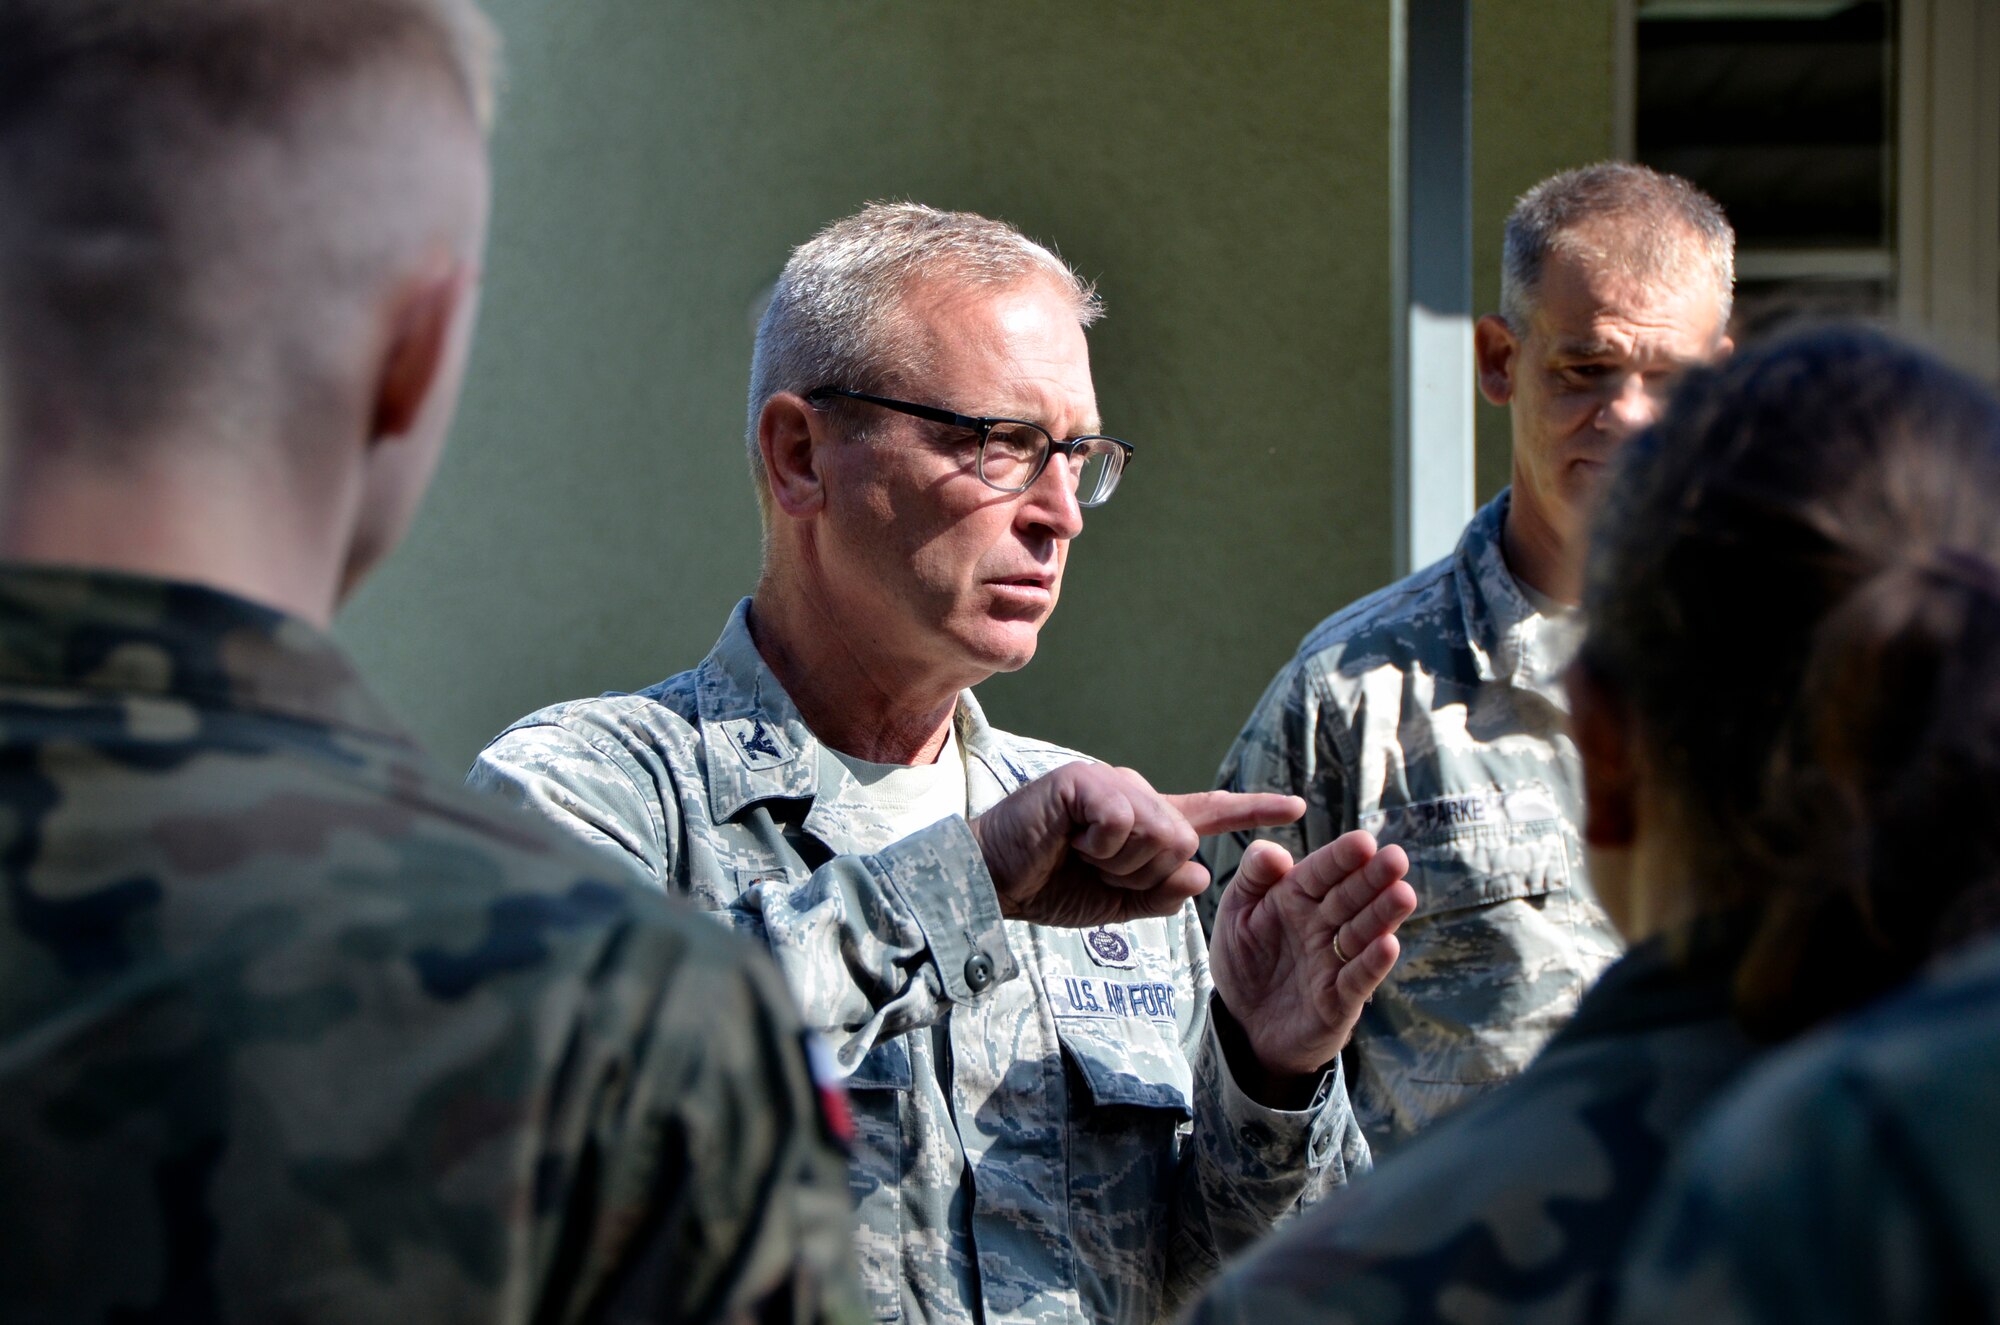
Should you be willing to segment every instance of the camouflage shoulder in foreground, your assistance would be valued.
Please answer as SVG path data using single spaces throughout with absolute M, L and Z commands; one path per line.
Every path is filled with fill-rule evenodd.
M 813 1318 L 852 1312 L 844 1173 L 803 1063 L 800 1026 L 765 962 L 492 802 L 437 782 L 327 639 L 303 624 L 208 590 L 108 575 L 0 569 L 0 850 L 7 904 L 0 939 L 0 1295 L 9 1321 L 552 1321 L 613 1314 L 654 1319 Z
M 1199 1325 L 1281 1325 L 1294 1321 L 1368 1323 L 1479 1320 L 1556 1324 L 1603 1320 L 1610 1303 L 1611 1273 L 1673 1147 L 1704 1105 L 1740 1071 L 1754 1051 L 1728 1015 L 1729 982 L 1743 943 L 1736 927 L 1710 927 L 1699 934 L 1684 965 L 1660 941 L 1638 948 L 1609 971 L 1576 1016 L 1520 1078 L 1418 1137 L 1360 1182 L 1328 1199 L 1225 1273 L 1193 1315 Z
M 699 667 L 639 694 L 559 705 L 519 722 L 486 748 L 470 776 L 669 890 L 687 895 L 769 946 L 811 1024 L 826 1034 L 847 1077 L 859 1136 L 850 1170 L 864 1290 L 877 1319 L 1027 1325 L 1084 1320 L 1149 1321 L 1168 1313 L 1230 1256 L 1369 1162 L 1337 1071 L 1309 1109 L 1281 1113 L 1248 1098 L 1230 1075 L 1214 1030 L 1207 950 L 1194 913 L 1079 931 L 1006 920 L 966 820 L 954 815 L 902 838 L 837 758 L 825 751 L 755 649 L 741 605 Z M 1027 782 L 1082 756 L 991 728 L 968 692 L 957 709 L 969 812 L 975 816 Z
M 1272 837 L 1297 857 L 1357 828 L 1407 850 L 1419 907 L 1399 931 L 1403 955 L 1363 1016 L 1348 1054 L 1357 1111 L 1377 1153 L 1387 1151 L 1460 1104 L 1518 1073 L 1574 1011 L 1579 997 L 1623 946 L 1588 885 L 1580 836 L 1580 773 L 1559 678 L 1579 636 L 1574 613 L 1538 611 L 1506 566 L 1500 543 L 1509 498 L 1504 493 L 1475 516 L 1452 556 L 1348 607 L 1317 627 L 1271 684 L 1225 760 L 1217 782 L 1226 789 L 1291 793 L 1307 800 L 1307 816 L 1287 830 L 1211 837 L 1203 850 L 1218 882 L 1202 899 L 1208 923 L 1245 848 L 1257 837 Z
M 1634 1252 L 1620 1294 L 1620 1320 L 1633 1324 L 1696 1321 L 1717 1325 L 1811 1321 L 1839 1325 L 1884 1322 L 2000 1322 L 2000 1137 L 1993 1120 L 2000 1096 L 2000 945 L 1990 941 L 1915 988 L 1785 1051 L 1729 1097 L 1678 1159 Z

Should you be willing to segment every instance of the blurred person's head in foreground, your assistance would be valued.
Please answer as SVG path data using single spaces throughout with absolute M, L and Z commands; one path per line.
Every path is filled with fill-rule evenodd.
M 1706 914 L 1746 913 L 1755 935 L 1735 981 L 1737 1013 L 1752 1030 L 1782 1036 L 1900 983 L 1934 953 L 1984 926 L 2000 857 L 2000 559 L 2000 404 L 1987 389 L 1923 352 L 1867 329 L 1828 326 L 1773 341 L 1687 382 L 1664 418 L 1628 446 L 1598 519 L 1585 601 L 1590 631 L 1571 676 L 1576 735 L 1584 760 L 1593 876 L 1612 918 L 1634 942 Z
M 0 462 L 0 557 L 154 574 L 219 587 L 324 624 L 336 604 L 402 535 L 433 469 L 453 410 L 469 337 L 486 215 L 492 34 L 471 0 L 0 0 Z

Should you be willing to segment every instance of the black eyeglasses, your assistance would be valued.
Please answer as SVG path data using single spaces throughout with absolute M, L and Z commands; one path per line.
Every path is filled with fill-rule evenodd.
M 806 394 L 805 399 L 816 403 L 834 396 L 867 403 L 922 419 L 974 432 L 979 436 L 978 477 L 988 486 L 1010 494 L 1027 490 L 1039 478 L 1053 453 L 1060 452 L 1071 461 L 1070 481 L 1080 507 L 1096 507 L 1110 498 L 1135 448 L 1118 438 L 1095 434 L 1060 440 L 1035 422 L 1005 418 L 969 416 L 938 408 L 825 385 Z

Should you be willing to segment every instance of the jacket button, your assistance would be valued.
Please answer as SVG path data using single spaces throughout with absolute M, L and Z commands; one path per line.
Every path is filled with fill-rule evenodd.
M 976 952 L 966 960 L 964 974 L 967 985 L 975 993 L 982 991 L 993 981 L 994 969 L 991 959 L 983 953 Z

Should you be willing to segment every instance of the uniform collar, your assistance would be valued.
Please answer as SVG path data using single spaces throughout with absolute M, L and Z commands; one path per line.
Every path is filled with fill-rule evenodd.
M 744 598 L 732 612 L 718 641 L 696 670 L 695 699 L 707 761 L 707 789 L 715 822 L 725 822 L 753 803 L 773 799 L 813 801 L 804 826 L 822 840 L 831 841 L 847 815 L 867 808 L 863 789 L 836 760 L 823 757 L 822 744 L 805 723 L 794 702 L 756 649 L 747 620 L 752 599 Z M 957 737 L 968 760 L 978 760 L 1007 792 L 1029 779 L 1007 755 L 969 689 L 960 693 L 954 719 Z
M 1502 683 L 1539 695 L 1563 713 L 1569 708 L 1560 678 L 1581 639 L 1581 616 L 1573 610 L 1555 616 L 1542 613 L 1529 601 L 1504 558 L 1502 534 L 1511 495 L 1509 488 L 1480 510 L 1468 525 L 1453 555 L 1453 573 L 1463 616 L 1463 631 L 1481 680 Z
M 212 588 L 107 571 L 10 564 L 0 566 L 0 684 L 79 690 L 120 697 L 147 696 L 275 716 L 357 733 L 415 748 L 414 741 L 366 688 L 344 653 L 327 634 L 301 620 Z
M 1584 997 L 1573 1020 L 1558 1034 L 1557 1042 L 1628 1036 L 1656 1029 L 1731 1016 L 1735 977 L 1756 930 L 1756 914 L 1743 908 L 1701 918 L 1637 945 L 1610 967 Z

